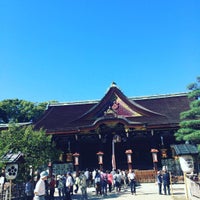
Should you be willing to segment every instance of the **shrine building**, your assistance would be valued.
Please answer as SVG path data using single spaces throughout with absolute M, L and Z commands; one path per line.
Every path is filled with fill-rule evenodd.
M 44 128 L 47 134 L 52 135 L 53 140 L 58 148 L 63 152 L 60 158 L 59 164 L 70 163 L 82 170 L 88 169 L 92 170 L 101 167 L 105 169 L 110 169 L 114 168 L 121 169 L 127 169 L 129 168 L 143 170 L 158 168 L 165 166 L 172 170 L 177 170 L 177 165 L 174 153 L 171 145 L 180 144 L 175 140 L 174 133 L 179 129 L 180 113 L 189 109 L 189 100 L 186 93 L 173 94 L 169 95 L 159 95 L 143 97 L 129 98 L 113 83 L 109 88 L 101 100 L 75 102 L 67 103 L 60 103 L 49 105 L 43 116 L 35 125 L 36 128 Z

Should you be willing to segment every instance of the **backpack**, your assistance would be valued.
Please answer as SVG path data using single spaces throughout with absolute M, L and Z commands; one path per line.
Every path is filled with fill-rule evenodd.
M 96 176 L 95 179 L 95 183 L 99 183 L 101 180 L 102 179 L 98 176 Z

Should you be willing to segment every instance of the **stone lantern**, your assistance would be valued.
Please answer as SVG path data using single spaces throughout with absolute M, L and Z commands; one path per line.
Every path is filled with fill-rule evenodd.
M 158 163 L 157 156 L 158 150 L 156 149 L 151 149 L 152 157 L 153 162 L 154 166 L 154 170 L 157 171 L 157 161 Z
M 101 171 L 103 167 L 103 157 L 104 153 L 100 151 L 97 153 L 98 158 L 98 162 L 100 169 Z
M 132 168 L 132 156 L 131 158 L 132 154 L 132 150 L 130 148 L 129 150 L 125 150 L 127 151 L 125 152 L 127 156 L 127 160 L 128 168 L 130 171 Z
M 76 170 L 77 175 L 78 174 L 79 168 L 79 158 L 80 154 L 76 152 L 76 153 L 73 154 L 74 159 L 74 163 Z

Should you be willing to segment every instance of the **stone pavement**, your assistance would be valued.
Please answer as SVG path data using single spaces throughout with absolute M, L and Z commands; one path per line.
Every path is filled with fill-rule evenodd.
M 95 189 L 94 187 L 88 188 L 88 199 L 91 200 L 98 200 L 105 199 L 112 200 L 116 199 L 121 200 L 184 200 L 186 199 L 185 196 L 184 184 L 173 184 L 171 188 L 171 195 L 159 195 L 158 192 L 158 186 L 154 183 L 142 183 L 142 184 L 136 187 L 136 195 L 132 195 L 130 192 L 130 188 L 124 189 L 119 193 L 117 193 L 114 191 L 113 191 L 106 196 L 96 196 L 95 193 Z M 79 200 L 81 199 L 81 195 L 79 190 L 78 194 L 72 195 L 72 200 Z

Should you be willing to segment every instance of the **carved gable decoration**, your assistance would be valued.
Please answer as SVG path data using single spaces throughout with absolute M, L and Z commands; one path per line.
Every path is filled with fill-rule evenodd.
M 109 89 L 105 95 L 98 104 L 97 104 L 81 116 L 76 120 L 82 120 L 89 121 L 93 120 L 93 121 L 101 119 L 105 117 L 112 118 L 129 118 L 147 116 L 156 114 L 153 111 L 149 110 L 133 101 L 131 101 L 117 88 L 115 84 L 109 88 Z
M 137 112 L 131 109 L 117 94 L 114 94 L 113 100 L 114 99 L 111 103 L 111 104 L 108 108 L 104 113 L 105 116 L 120 116 L 129 117 L 140 116 L 142 115 Z

